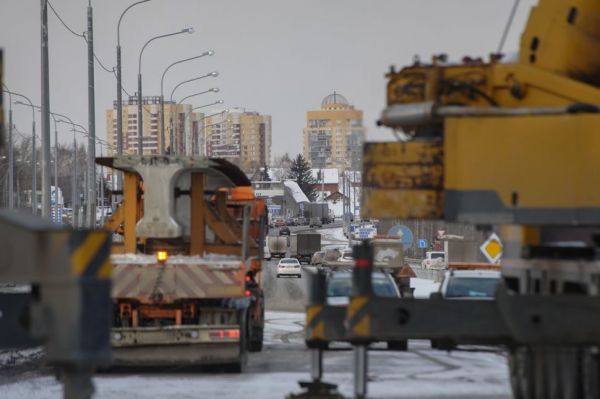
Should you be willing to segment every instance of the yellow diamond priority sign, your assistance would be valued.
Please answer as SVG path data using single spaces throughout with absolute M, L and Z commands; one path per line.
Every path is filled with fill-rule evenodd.
M 495 264 L 499 263 L 502 256 L 502 252 L 503 248 L 502 243 L 499 237 L 493 232 L 488 239 L 481 245 L 480 249 L 481 251 L 490 263 Z

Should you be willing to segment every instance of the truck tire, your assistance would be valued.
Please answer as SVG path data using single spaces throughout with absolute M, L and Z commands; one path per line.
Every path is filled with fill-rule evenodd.
M 402 340 L 398 341 L 388 341 L 387 344 L 387 348 L 388 350 L 399 351 L 407 351 L 408 349 L 408 344 L 407 340 Z
M 508 360 L 510 379 L 513 395 L 515 399 L 534 399 L 533 376 L 534 378 L 531 349 L 524 347 L 520 347 L 509 353 Z
M 248 342 L 248 322 L 247 313 L 249 313 L 245 310 L 239 313 L 239 319 L 240 331 L 240 352 L 237 360 L 225 366 L 225 371 L 231 373 L 240 373 L 244 372 L 247 364 L 248 356 L 248 350 L 247 346 Z
M 260 297 L 261 295 L 260 306 L 260 320 L 253 322 L 250 328 L 250 336 L 248 348 L 250 352 L 258 352 L 262 351 L 263 346 L 264 330 L 265 313 L 264 302 L 264 293 L 261 289 Z

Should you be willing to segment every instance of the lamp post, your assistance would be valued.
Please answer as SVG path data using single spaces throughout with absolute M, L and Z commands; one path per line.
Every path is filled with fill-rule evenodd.
M 143 131 L 142 94 L 142 81 L 141 68 L 142 56 L 145 49 L 151 42 L 155 40 L 185 33 L 190 33 L 190 34 L 194 32 L 193 28 L 188 28 L 180 30 L 180 31 L 153 37 L 146 42 L 142 48 L 139 55 L 138 68 L 138 135 L 138 155 L 143 155 Z
M 7 86 L 3 84 L 4 89 L 9 96 L 9 109 L 8 120 L 9 124 L 8 133 L 8 191 L 9 198 L 8 201 L 8 205 L 10 209 L 14 208 L 14 150 L 13 139 L 12 104 L 12 95 Z
M 161 77 L 161 94 L 160 99 L 161 113 L 160 118 L 161 130 L 161 134 L 160 138 L 161 142 L 161 154 L 164 155 L 165 153 L 165 142 L 164 119 L 164 78 L 168 70 L 172 67 L 176 65 L 196 59 L 206 56 L 214 56 L 214 50 L 209 50 L 197 56 L 192 57 L 176 61 L 167 66 L 164 71 Z
M 68 122 L 61 120 L 57 121 L 60 123 L 70 123 L 72 127 L 73 135 L 73 164 L 72 177 L 71 198 L 72 218 L 73 228 L 78 228 L 78 218 L 79 196 L 77 190 L 77 150 L 76 131 L 74 122 L 69 118 L 63 115 L 57 114 L 57 115 L 67 118 Z
M 49 111 L 50 107 L 49 82 L 49 66 L 48 43 L 48 25 L 47 16 L 48 0 L 40 0 L 41 4 L 41 119 L 41 187 L 42 196 L 41 217 L 48 219 L 50 215 L 50 123 Z
M 214 116 L 221 115 L 222 115 L 230 111 L 227 109 L 220 112 L 213 114 L 204 116 L 197 121 L 198 122 L 204 121 L 206 119 Z M 185 126 L 185 121 L 193 112 L 193 111 L 197 109 L 207 107 L 205 106 L 198 106 L 193 108 L 192 108 L 189 113 L 186 114 L 184 118 L 184 124 Z M 198 145 L 196 149 L 196 153 L 195 155 L 200 155 L 199 146 L 200 145 Z M 212 125 L 203 126 L 203 129 L 207 127 L 213 126 L 215 124 L 210 124 Z M 194 150 L 193 152 L 192 150 L 192 155 L 194 155 Z M 197 140 L 198 144 L 199 144 L 199 140 Z
M 13 92 L 9 92 L 12 94 L 24 98 L 28 103 L 24 103 L 20 101 L 16 101 L 15 104 L 27 106 L 30 106 L 32 111 L 32 176 L 32 213 L 37 215 L 37 179 L 36 166 L 37 160 L 36 151 L 35 112 L 35 108 L 33 104 L 29 98 L 23 95 Z
M 177 140 L 177 125 L 174 125 L 172 113 L 170 113 L 170 134 L 171 152 L 176 154 L 178 153 L 177 149 L 177 145 L 175 145 Z M 208 90 L 200 92 L 195 93 L 187 96 L 183 98 L 177 102 L 176 107 L 180 104 L 187 99 L 204 94 L 214 92 L 219 92 L 219 88 L 213 88 Z M 206 107 L 217 104 L 221 104 L 224 102 L 221 100 L 216 101 L 216 102 L 199 107 L 200 108 Z M 184 125 L 185 123 L 185 114 L 184 116 Z M 170 101 L 173 102 L 172 96 Z
M 117 72 L 116 70 L 117 78 L 117 141 L 117 154 L 122 156 L 123 144 L 122 119 L 122 91 L 121 68 L 121 56 L 120 33 L 120 26 L 123 18 L 126 13 L 132 8 L 137 5 L 147 2 L 151 0 L 142 0 L 134 3 L 127 7 L 122 13 L 118 21 L 117 30 Z

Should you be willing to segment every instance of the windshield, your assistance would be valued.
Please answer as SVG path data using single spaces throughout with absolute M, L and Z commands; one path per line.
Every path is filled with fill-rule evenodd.
M 280 262 L 280 263 L 285 264 L 297 264 L 299 263 L 297 259 L 282 259 Z
M 342 255 L 343 260 L 344 259 L 351 260 L 353 259 L 352 255 L 352 251 L 344 251 Z
M 328 283 L 327 293 L 328 297 L 349 297 L 352 289 L 352 281 L 349 275 L 347 278 L 331 278 Z M 384 277 L 373 278 L 372 282 L 373 290 L 376 296 L 381 297 L 397 297 L 396 291 L 394 288 L 393 283 Z
M 444 259 L 445 255 L 444 253 L 431 253 L 430 257 L 432 258 L 430 259 Z
M 448 298 L 464 297 L 487 298 L 495 297 L 496 287 L 499 280 L 498 278 L 450 278 L 447 287 L 445 296 Z

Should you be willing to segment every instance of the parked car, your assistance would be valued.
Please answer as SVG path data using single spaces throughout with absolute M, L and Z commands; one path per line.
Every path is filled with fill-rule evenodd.
M 440 286 L 440 294 L 447 299 L 493 299 L 495 295 L 497 286 L 501 276 L 501 272 L 494 270 L 448 270 L 445 274 L 442 282 Z
M 285 221 L 285 225 L 288 226 L 295 226 L 295 223 L 293 218 L 289 218 Z
M 322 227 L 322 221 L 320 217 L 312 217 L 310 218 L 309 227 Z
M 342 249 L 340 256 L 337 260 L 338 262 L 342 262 L 346 263 L 351 264 L 354 262 L 353 256 L 352 249 L 344 249 L 343 251 Z
M 318 251 L 314 253 L 311 259 L 311 265 L 319 266 L 323 264 L 323 261 L 325 257 L 325 251 Z
M 295 276 L 301 279 L 301 268 L 300 264 L 298 260 L 294 258 L 284 258 L 279 261 L 277 268 L 277 278 L 284 276 Z
M 308 225 L 307 219 L 304 217 L 298 217 L 296 220 L 296 225 L 300 226 L 304 225 Z
M 273 223 L 274 227 L 281 227 L 285 225 L 285 223 L 283 219 L 281 218 L 277 218 L 273 220 Z
M 272 256 L 269 249 L 268 245 L 265 244 L 263 252 L 263 256 L 264 260 L 271 260 Z
M 279 229 L 279 235 L 285 235 L 289 236 L 290 234 L 290 229 L 286 226 L 284 226 Z
M 333 306 L 347 306 L 349 303 L 349 299 L 352 289 L 352 273 L 344 271 L 330 273 L 327 280 L 327 304 Z M 372 286 L 374 295 L 379 297 L 400 298 L 400 293 L 393 279 L 389 273 L 377 271 L 372 273 Z M 387 347 L 391 350 L 407 350 L 407 340 L 402 340 L 398 341 L 387 341 Z
M 501 277 L 501 272 L 494 270 L 449 270 L 445 274 L 438 292 L 431 295 L 437 295 L 449 300 L 492 300 L 495 295 L 497 286 Z M 431 340 L 431 347 L 435 349 L 446 350 L 451 350 L 456 348 L 457 344 L 451 340 L 443 339 Z

